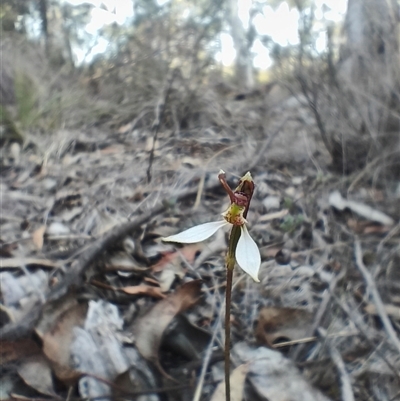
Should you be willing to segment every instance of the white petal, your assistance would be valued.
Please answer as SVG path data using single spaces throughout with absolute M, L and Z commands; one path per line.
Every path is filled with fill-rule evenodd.
M 166 242 L 191 243 L 194 243 L 203 241 L 208 238 L 212 236 L 218 229 L 226 225 L 230 224 L 224 220 L 219 221 L 207 223 L 196 226 L 175 235 L 174 235 L 161 239 Z
M 260 253 L 257 245 L 250 235 L 245 224 L 241 228 L 241 235 L 238 242 L 236 250 L 236 260 L 239 266 L 257 282 L 259 282 L 258 273 L 260 268 L 261 260 Z

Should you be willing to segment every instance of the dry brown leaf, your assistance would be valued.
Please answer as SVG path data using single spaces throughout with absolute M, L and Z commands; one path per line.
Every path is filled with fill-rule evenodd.
M 183 257 L 187 262 L 191 264 L 193 263 L 195 259 L 197 254 L 205 247 L 202 243 L 197 243 L 199 244 L 194 244 L 188 245 L 178 251 L 179 259 L 179 261 L 181 261 Z
M 18 248 L 18 244 L 16 243 L 3 243 L 1 240 L 0 242 L 0 257 L 10 258 L 14 256 L 14 251 Z
M 191 264 L 194 262 L 196 254 L 202 249 L 202 244 L 190 244 L 178 250 L 180 251 L 171 252 L 164 254 L 162 258 L 154 265 L 152 267 L 152 272 L 159 272 L 163 269 L 170 264 L 178 263 L 180 264 L 182 260 L 182 257 Z
M 53 328 L 55 327 L 57 323 L 64 314 L 70 309 L 78 306 L 78 302 L 77 297 L 75 292 L 71 292 L 57 300 L 53 300 L 46 302 L 42 309 L 41 317 L 39 321 L 35 327 L 35 332 L 43 342 L 43 336 Z
M 38 250 L 41 250 L 43 248 L 44 240 L 44 236 L 46 229 L 46 225 L 42 225 L 42 226 L 35 230 L 32 235 L 32 241 L 35 246 Z
M 389 232 L 391 230 L 390 227 L 386 226 L 380 226 L 372 224 L 367 226 L 364 229 L 363 234 L 385 234 Z
M 291 308 L 266 307 L 260 310 L 258 324 L 255 331 L 255 335 L 258 341 L 271 347 L 278 342 L 283 341 L 290 341 L 302 339 L 307 336 L 310 325 L 312 322 L 312 314 L 306 310 Z
M 43 355 L 37 355 L 24 360 L 22 364 L 18 368 L 18 373 L 25 383 L 40 393 L 47 395 L 52 396 L 56 395 L 53 385 L 52 373 L 51 368 L 48 361 L 44 357 Z
M 85 320 L 87 309 L 87 304 L 79 304 L 72 307 L 63 313 L 52 329 L 45 333 L 42 339 L 43 341 L 43 352 L 49 360 L 57 377 L 61 380 L 67 382 L 76 379 L 80 374 L 72 369 L 70 365 L 70 346 L 74 336 L 73 332 L 74 326 L 82 327 Z
M 242 401 L 243 397 L 243 392 L 245 381 L 249 368 L 249 364 L 242 364 L 233 370 L 230 377 L 231 401 Z M 210 401 L 226 401 L 225 390 L 225 381 L 222 381 L 217 387 Z
M 152 284 L 156 286 L 159 286 L 159 281 L 153 278 L 149 277 L 144 277 L 143 280 L 144 282 Z
M 115 271 L 115 270 L 119 271 L 130 272 L 143 272 L 149 269 L 140 265 L 132 256 L 125 252 L 116 252 L 107 260 L 106 265 L 106 269 L 109 270 Z
M 196 280 L 186 283 L 175 292 L 156 304 L 150 311 L 136 322 L 134 332 L 136 340 L 136 346 L 142 356 L 159 366 L 158 359 L 158 351 L 164 331 L 175 316 L 193 306 L 198 300 L 200 296 L 201 284 L 201 280 Z
M 160 260 L 155 264 L 151 267 L 152 271 L 154 272 L 158 272 L 162 271 L 165 266 L 169 263 L 175 259 L 179 256 L 177 252 L 173 251 L 174 252 L 168 252 L 164 253 Z
M 106 155 L 111 155 L 115 154 L 122 153 L 124 149 L 122 145 L 111 145 L 107 147 L 100 150 L 100 153 L 105 156 Z
M 161 288 L 159 287 L 150 286 L 146 285 L 139 285 L 135 286 L 129 286 L 121 288 L 120 291 L 130 295 L 147 295 L 155 298 L 159 298 L 161 299 L 166 297 L 166 295 L 162 293 Z
M 390 227 L 371 222 L 367 221 L 360 221 L 352 218 L 348 218 L 350 219 L 347 219 L 347 226 L 356 233 L 359 234 L 384 234 L 389 232 L 390 231 Z
M 17 361 L 23 358 L 38 354 L 41 352 L 38 346 L 33 340 L 29 339 L 23 339 L 19 340 L 12 341 L 2 340 L 0 342 L 0 358 L 1 364 L 4 364 Z
M 260 252 L 263 258 L 275 258 L 278 252 L 282 250 L 283 245 L 278 245 L 280 246 L 271 246 L 265 247 L 260 249 Z
M 125 124 L 119 127 L 117 131 L 118 134 L 125 134 L 132 130 L 133 125 L 131 121 L 130 123 Z

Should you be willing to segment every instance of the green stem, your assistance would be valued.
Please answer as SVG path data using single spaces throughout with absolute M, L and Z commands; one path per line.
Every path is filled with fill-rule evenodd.
M 225 362 L 225 385 L 226 401 L 230 401 L 230 332 L 230 322 L 231 300 L 232 288 L 233 274 L 233 270 L 236 262 L 235 253 L 238 241 L 240 237 L 241 233 L 240 226 L 233 226 L 230 236 L 229 243 L 228 251 L 226 261 L 227 275 L 227 279 L 225 299 L 225 348 L 224 352 Z

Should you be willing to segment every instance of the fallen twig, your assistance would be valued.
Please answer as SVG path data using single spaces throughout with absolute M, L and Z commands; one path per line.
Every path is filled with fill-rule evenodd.
M 329 283 L 329 290 L 325 290 L 323 296 L 322 300 L 315 316 L 314 321 L 307 333 L 307 338 L 317 338 L 313 336 L 317 331 L 320 326 L 325 314 L 331 300 L 332 295 L 335 291 L 338 282 L 342 280 L 346 273 L 344 268 L 340 273 L 340 274 L 334 277 Z M 300 356 L 304 351 L 305 349 L 304 345 L 299 345 L 301 346 L 297 347 L 292 356 L 293 360 L 298 360 Z M 320 275 L 321 281 L 326 281 L 321 277 Z M 304 344 L 309 341 L 305 341 L 300 344 Z
M 193 398 L 193 401 L 199 401 L 201 397 L 207 371 L 211 358 L 213 351 L 214 344 L 217 336 L 218 328 L 221 324 L 223 308 L 221 308 L 220 312 L 216 321 L 214 325 L 213 334 L 208 347 L 207 348 L 205 355 L 203 359 L 202 367 L 201 371 L 196 388 Z
M 390 340 L 400 354 L 400 341 L 393 327 L 386 311 L 383 303 L 374 281 L 372 277 L 366 268 L 363 262 L 362 253 L 360 242 L 357 238 L 355 244 L 355 249 L 356 263 L 358 268 L 363 276 L 368 288 L 371 293 L 372 297 L 376 307 L 377 313 L 381 320 L 384 328 Z
M 387 359 L 385 354 L 376 347 L 376 343 L 372 337 L 366 332 L 368 332 L 367 327 L 361 319 L 354 315 L 354 314 L 345 303 L 340 300 L 335 294 L 332 294 L 332 298 L 336 303 L 349 318 L 357 329 L 368 345 L 373 349 L 375 349 L 375 351 L 392 371 L 398 382 L 400 383 L 400 375 L 398 371 L 394 365 Z M 374 338 L 379 334 L 375 333 Z
M 285 118 L 281 123 L 267 138 L 261 146 L 261 147 L 251 162 L 247 167 L 247 171 L 251 171 L 259 165 L 261 160 L 265 159 L 265 154 L 268 149 L 276 137 L 281 131 L 286 124 L 290 119 L 291 118 Z
M 173 82 L 179 70 L 175 69 L 170 71 L 169 77 L 167 78 L 166 83 L 163 88 L 162 93 L 157 103 L 155 114 L 155 119 L 152 125 L 153 138 L 153 142 L 149 157 L 149 163 L 147 171 L 147 179 L 149 184 L 151 181 L 152 175 L 151 173 L 154 156 L 154 152 L 156 144 L 158 133 L 163 119 L 166 103 L 168 99 Z
M 341 355 L 334 345 L 329 341 L 328 346 L 329 350 L 332 360 L 336 367 L 338 372 L 341 385 L 342 401 L 353 401 L 355 400 L 350 378 Z M 323 338 L 327 338 L 326 332 L 323 328 L 319 328 L 318 332 Z

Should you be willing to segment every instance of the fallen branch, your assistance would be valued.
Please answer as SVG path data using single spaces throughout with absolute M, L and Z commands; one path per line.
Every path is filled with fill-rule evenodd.
M 82 251 L 75 254 L 78 254 L 77 260 L 73 262 L 67 273 L 59 283 L 50 290 L 45 303 L 39 302 L 33 304 L 21 319 L 17 322 L 8 324 L 0 330 L 0 340 L 13 340 L 24 337 L 29 336 L 41 316 L 42 309 L 46 302 L 57 300 L 66 293 L 73 286 L 78 289 L 83 283 L 83 273 L 98 259 L 108 250 L 121 241 L 128 235 L 138 229 L 145 223 L 151 220 L 154 216 L 158 215 L 168 208 L 168 198 L 160 202 L 152 209 L 143 215 L 116 227 L 92 243 L 84 246 Z M 170 196 L 180 200 L 197 194 L 197 188 L 192 189 L 186 189 L 175 195 Z

